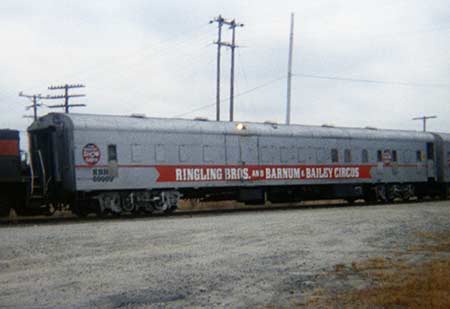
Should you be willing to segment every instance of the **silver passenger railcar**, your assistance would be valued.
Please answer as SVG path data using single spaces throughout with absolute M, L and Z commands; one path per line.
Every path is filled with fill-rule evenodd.
M 84 214 L 94 210 L 98 212 L 173 211 L 180 197 L 208 200 L 234 199 L 248 203 L 279 202 L 321 198 L 344 198 L 350 201 L 360 198 L 368 200 L 389 200 L 429 194 L 438 182 L 449 182 L 448 170 L 442 175 L 436 149 L 440 154 L 448 150 L 449 138 L 445 135 L 439 144 L 435 134 L 410 131 L 325 127 L 293 125 L 289 126 L 272 123 L 218 122 L 195 120 L 149 118 L 138 116 L 118 116 L 51 113 L 39 119 L 29 127 L 33 171 L 39 181 L 34 186 L 55 202 L 63 201 L 71 204 L 75 213 Z

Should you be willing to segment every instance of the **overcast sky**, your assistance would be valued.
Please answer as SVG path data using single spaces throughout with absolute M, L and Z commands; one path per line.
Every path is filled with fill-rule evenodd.
M 353 126 L 421 130 L 421 123 L 410 118 L 423 115 L 437 115 L 438 119 L 429 122 L 429 130 L 450 132 L 450 0 L 378 0 L 252 1 L 238 0 L 216 1 L 211 0 L 185 1 L 180 0 L 148 1 L 59 1 L 41 0 L 37 1 L 1 0 L 0 5 L 0 126 L 24 130 L 31 120 L 22 116 L 32 114 L 24 108 L 30 102 L 18 96 L 19 91 L 56 95 L 60 92 L 47 90 L 47 86 L 68 83 L 81 83 L 87 86 L 83 89 L 75 89 L 72 93 L 85 93 L 88 97 L 73 99 L 72 103 L 85 103 L 88 107 L 73 110 L 85 113 L 129 114 L 142 113 L 148 116 L 193 118 L 199 116 L 215 119 L 216 46 L 211 43 L 216 39 L 218 25 L 207 22 L 219 14 L 246 24 L 237 30 L 236 77 L 235 121 L 285 121 L 287 63 L 290 13 L 295 12 L 295 44 L 293 64 L 292 123 L 319 125 Z M 224 48 L 222 62 L 222 120 L 228 120 L 229 70 L 230 52 Z M 339 80 L 339 78 L 384 82 L 380 83 Z M 231 40 L 231 32 L 224 28 L 224 40 Z M 45 114 L 51 110 L 43 107 L 38 113 Z M 57 101 L 45 101 L 46 105 L 61 103 Z M 320 79 L 311 76 L 330 78 Z

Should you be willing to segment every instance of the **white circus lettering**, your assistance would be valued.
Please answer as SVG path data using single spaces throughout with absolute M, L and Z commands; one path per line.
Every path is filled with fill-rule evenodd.
M 175 181 L 218 181 L 223 180 L 223 172 L 221 168 L 176 168 L 175 173 L 176 177 Z

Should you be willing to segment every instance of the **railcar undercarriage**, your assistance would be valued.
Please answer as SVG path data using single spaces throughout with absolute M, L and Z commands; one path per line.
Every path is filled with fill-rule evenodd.
M 80 200 L 76 201 L 71 209 L 77 216 L 85 216 L 91 213 L 95 213 L 98 215 L 102 215 L 110 213 L 116 215 L 135 213 L 141 213 L 150 214 L 154 212 L 161 212 L 170 213 L 176 210 L 179 200 L 182 196 L 180 192 L 173 190 L 168 190 L 166 191 L 116 191 L 100 192 Z
M 14 203 L 8 195 L 2 194 L 0 206 L 1 216 L 8 216 L 10 208 L 15 208 L 18 215 L 51 215 L 56 210 L 69 209 L 77 216 L 84 217 L 92 213 L 101 216 L 109 214 L 118 215 L 135 214 L 170 213 L 178 209 L 178 203 L 181 198 L 208 201 L 234 200 L 248 204 L 263 204 L 267 201 L 274 203 L 281 203 L 298 202 L 312 200 L 343 199 L 351 203 L 361 198 L 369 203 L 385 203 L 397 201 L 408 201 L 415 198 L 420 200 L 427 196 L 432 198 L 437 197 L 445 199 L 450 195 L 450 184 L 441 185 L 434 183 L 426 183 L 406 184 L 396 183 L 384 184 L 373 184 L 321 185 L 297 186 L 261 187 L 249 188 L 212 188 L 208 190 L 204 188 L 197 189 L 171 190 L 154 191 L 150 190 L 134 191 L 113 191 L 86 193 L 81 193 L 71 201 L 44 201 L 32 200 L 32 202 L 41 207 L 30 207 L 24 208 L 21 203 Z

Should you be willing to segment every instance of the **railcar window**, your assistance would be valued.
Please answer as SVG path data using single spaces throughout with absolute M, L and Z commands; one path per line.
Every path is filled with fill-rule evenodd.
M 186 162 L 188 158 L 187 149 L 186 145 L 180 145 L 179 148 L 179 161 L 182 162 Z
M 272 163 L 274 160 L 273 152 L 274 146 L 268 147 L 270 146 L 262 146 L 261 149 L 261 159 L 263 163 Z
M 156 147 L 156 151 L 155 149 L 156 155 L 156 161 L 160 162 L 164 162 L 165 160 L 165 152 L 164 145 L 160 144 L 157 144 Z
M 142 145 L 138 144 L 132 144 L 131 147 L 131 153 L 132 161 L 135 162 L 141 162 L 143 158 L 142 157 L 143 154 Z
M 344 154 L 344 162 L 346 163 L 350 163 L 352 161 L 351 150 L 349 149 L 345 149 Z
M 361 154 L 362 159 L 362 163 L 368 163 L 369 159 L 368 157 L 368 153 L 367 149 L 363 149 L 362 152 L 362 156 Z
M 429 160 L 433 160 L 434 158 L 434 144 L 432 143 L 427 143 L 427 159 Z
M 392 160 L 393 162 L 397 162 L 398 161 L 398 157 L 397 152 L 398 151 L 394 150 L 392 152 Z
M 117 160 L 117 150 L 116 145 L 108 145 L 108 162 L 118 161 Z
M 382 153 L 381 149 L 380 151 L 379 149 L 377 152 L 377 162 L 382 162 L 382 157 L 383 159 Z
M 413 161 L 413 153 L 409 150 L 405 150 L 404 152 L 403 150 L 402 158 L 403 156 L 403 161 L 406 163 L 412 163 Z
M 289 157 L 288 148 L 286 147 L 280 147 L 280 154 L 281 162 L 283 163 L 287 163 L 289 161 Z
M 316 149 L 316 159 L 318 163 L 322 163 L 326 161 L 327 157 L 326 159 L 326 154 L 324 150 L 319 148 L 320 149 Z
M 204 162 L 210 163 L 215 162 L 220 162 L 224 159 L 223 152 L 223 148 L 219 146 L 213 145 L 204 145 L 203 148 L 203 158 Z
M 337 149 L 331 149 L 331 158 L 333 163 L 335 163 L 339 162 L 338 151 Z
M 422 160 L 422 153 L 419 149 L 417 152 L 416 150 L 416 160 L 417 162 L 421 162 Z
M 297 151 L 297 158 L 298 162 L 305 162 L 306 160 L 307 154 L 305 149 L 303 148 L 298 148 Z

